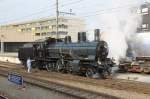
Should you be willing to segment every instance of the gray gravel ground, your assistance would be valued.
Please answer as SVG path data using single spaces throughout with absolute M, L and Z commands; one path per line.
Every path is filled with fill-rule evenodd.
M 120 79 L 130 80 L 135 81 L 147 83 L 150 83 L 150 75 L 143 74 L 131 73 L 119 73 L 117 74 L 116 74 L 115 78 Z
M 0 75 L 0 92 L 4 92 L 7 95 L 9 95 L 7 96 L 12 98 L 10 99 L 75 99 L 75 98 L 61 94 L 61 93 L 56 92 L 46 89 L 41 88 L 36 86 L 32 86 L 28 84 L 25 84 L 26 88 L 24 89 L 22 89 L 18 86 L 8 81 L 7 78 L 1 77 Z

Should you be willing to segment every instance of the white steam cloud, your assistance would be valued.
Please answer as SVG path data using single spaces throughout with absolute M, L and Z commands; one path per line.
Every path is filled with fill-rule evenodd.
M 131 44 L 133 45 L 131 47 L 134 53 L 135 58 L 137 56 L 150 56 L 150 33 L 140 33 L 136 35 L 136 39 L 133 40 Z
M 127 41 L 134 38 L 137 28 L 140 25 L 141 21 L 141 16 L 136 13 L 136 8 L 134 7 L 139 7 L 140 5 L 136 2 L 132 3 L 132 5 L 126 4 L 132 1 L 133 2 L 133 0 L 115 0 L 115 2 L 111 4 L 115 7 L 113 8 L 118 7 L 117 9 L 121 6 L 122 8 L 118 9 L 120 10 L 115 10 L 113 13 L 113 9 L 109 14 L 109 12 L 105 14 L 101 15 L 101 17 L 100 17 L 104 26 L 103 26 L 104 28 L 102 29 L 103 33 L 102 32 L 101 38 L 107 42 L 109 46 L 109 57 L 113 57 L 117 61 L 121 58 L 125 57 L 126 55 L 127 47 L 128 49 Z M 126 5 L 128 6 L 125 6 Z

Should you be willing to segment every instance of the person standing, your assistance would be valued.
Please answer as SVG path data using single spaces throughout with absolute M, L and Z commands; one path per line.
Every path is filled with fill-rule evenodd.
M 31 67 L 32 69 L 31 65 L 31 61 L 30 57 L 27 59 L 27 63 L 28 73 L 31 73 Z

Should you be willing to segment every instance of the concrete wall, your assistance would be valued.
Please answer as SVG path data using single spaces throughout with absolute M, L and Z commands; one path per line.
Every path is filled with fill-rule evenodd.
M 0 61 L 7 62 L 20 64 L 21 63 L 18 58 L 18 54 L 16 53 L 2 53 L 4 54 L 0 54 Z
M 14 57 L 10 57 L 0 56 L 0 61 L 7 62 L 20 64 L 21 63 L 18 58 Z

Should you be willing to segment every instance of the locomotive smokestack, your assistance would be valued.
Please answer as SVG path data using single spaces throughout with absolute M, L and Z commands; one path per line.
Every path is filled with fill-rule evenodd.
M 86 32 L 78 32 L 78 42 L 86 42 Z
M 65 43 L 71 43 L 71 41 L 72 43 L 71 36 L 66 36 L 65 39 Z
M 78 32 L 78 42 L 81 42 L 81 32 Z
M 86 42 L 86 32 L 82 32 L 82 38 L 83 42 Z
M 95 29 L 94 32 L 94 41 L 100 41 L 100 29 Z

